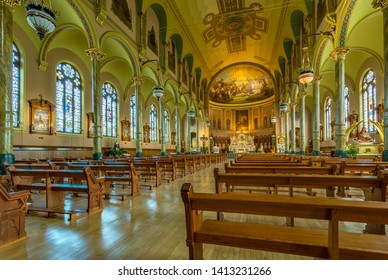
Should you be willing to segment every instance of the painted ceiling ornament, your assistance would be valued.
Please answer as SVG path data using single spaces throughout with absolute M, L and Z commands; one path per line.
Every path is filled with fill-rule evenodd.
M 257 40 L 261 39 L 259 32 L 267 32 L 268 28 L 268 19 L 258 16 L 257 14 L 262 12 L 264 8 L 260 3 L 252 3 L 249 7 L 245 7 L 245 1 L 237 1 L 217 0 L 219 9 L 219 14 L 210 13 L 205 16 L 202 22 L 211 26 L 202 33 L 207 44 L 211 41 L 213 41 L 212 47 L 217 47 L 224 41 L 226 42 L 229 53 L 244 51 L 246 50 L 246 36 L 249 36 L 252 40 Z
M 387 7 L 388 7 L 388 0 L 374 0 L 372 3 L 373 8 L 383 8 L 383 9 Z

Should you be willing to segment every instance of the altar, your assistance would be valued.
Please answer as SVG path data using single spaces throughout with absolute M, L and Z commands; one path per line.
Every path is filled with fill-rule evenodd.
M 232 151 L 234 153 L 247 153 L 251 151 L 255 151 L 255 147 L 254 143 L 253 138 L 252 136 L 243 134 L 241 133 L 242 134 L 234 135 L 231 138 L 231 142 L 230 151 Z

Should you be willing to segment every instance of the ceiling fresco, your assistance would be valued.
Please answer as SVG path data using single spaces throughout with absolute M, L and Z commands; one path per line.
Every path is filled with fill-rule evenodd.
M 274 84 L 272 76 L 264 69 L 254 64 L 242 63 L 238 63 L 225 68 L 217 73 L 212 80 L 209 87 L 210 99 L 211 103 L 230 104 L 244 104 L 257 102 L 268 98 L 274 95 Z
M 267 32 L 268 28 L 268 21 L 266 18 L 258 16 L 258 13 L 262 12 L 264 8 L 260 3 L 252 3 L 247 7 L 245 7 L 245 1 L 241 0 L 236 1 L 222 0 L 217 0 L 219 12 L 218 14 L 211 13 L 207 14 L 203 20 L 204 25 L 211 25 L 203 33 L 206 43 L 213 41 L 212 47 L 216 48 L 224 41 L 226 42 L 229 53 L 238 52 L 247 50 L 246 37 L 247 36 L 254 40 L 260 40 L 261 38 L 259 32 Z

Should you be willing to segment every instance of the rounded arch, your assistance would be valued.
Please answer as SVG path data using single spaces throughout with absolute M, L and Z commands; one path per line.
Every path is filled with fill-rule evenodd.
M 172 34 L 174 35 L 171 35 L 170 39 L 174 42 L 176 49 L 178 61 L 180 61 L 182 59 L 183 45 L 183 40 L 180 34 L 176 33 Z

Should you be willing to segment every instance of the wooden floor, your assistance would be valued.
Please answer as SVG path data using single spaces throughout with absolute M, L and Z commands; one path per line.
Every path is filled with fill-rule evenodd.
M 140 196 L 123 202 L 117 199 L 104 200 L 104 209 L 101 214 L 97 214 L 69 223 L 63 216 L 59 215 L 55 218 L 49 218 L 42 216 L 26 216 L 26 227 L 28 239 L 0 248 L 0 260 L 84 260 L 149 260 L 188 259 L 188 250 L 185 243 L 186 236 L 183 205 L 180 195 L 180 188 L 184 182 L 192 182 L 196 192 L 214 192 L 213 168 L 217 165 L 212 165 L 211 167 L 171 183 L 164 182 L 161 187 L 151 191 L 142 188 Z M 304 257 L 221 246 L 204 245 L 204 259 L 220 260 L 267 259 L 281 260 L 286 259 L 309 259 Z M 285 224 L 285 218 L 260 217 L 245 215 L 235 216 L 228 215 L 226 219 L 237 219 L 245 221 L 256 221 L 281 224 Z M 325 227 L 326 225 L 318 221 L 304 220 L 295 220 L 301 225 L 310 227 Z M 342 225 L 345 230 L 361 232 L 363 228 L 362 224 L 347 223 Z M 83 202 L 84 197 L 67 199 L 67 203 Z M 35 194 L 34 199 L 41 199 L 44 195 Z M 223 171 L 223 163 L 217 166 Z M 206 215 L 214 217 L 214 212 Z

